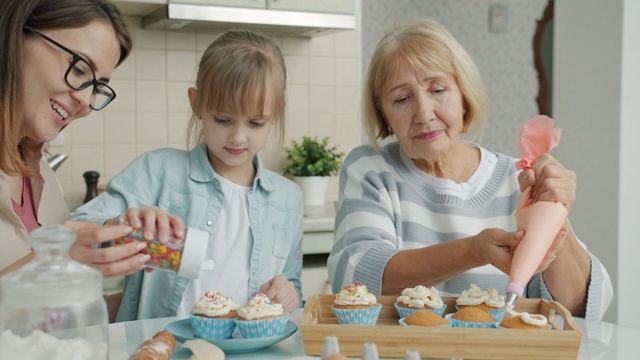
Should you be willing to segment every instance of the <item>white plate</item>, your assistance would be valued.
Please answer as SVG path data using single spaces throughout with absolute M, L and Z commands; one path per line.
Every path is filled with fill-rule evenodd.
M 209 342 L 217 346 L 226 353 L 243 353 L 256 351 L 277 343 L 289 337 L 297 331 L 297 325 L 291 321 L 288 321 L 284 331 L 281 335 L 261 338 L 243 338 L 238 329 L 235 329 L 231 339 L 201 339 Z M 190 319 L 183 319 L 172 322 L 165 327 L 165 330 L 173 334 L 177 341 L 184 342 L 190 340 L 200 339 L 195 336 L 191 324 Z

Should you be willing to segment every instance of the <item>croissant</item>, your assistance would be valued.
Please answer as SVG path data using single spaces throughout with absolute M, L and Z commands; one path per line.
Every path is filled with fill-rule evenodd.
M 140 345 L 129 358 L 129 360 L 169 360 L 175 346 L 175 338 L 171 333 L 164 331 L 160 331 L 154 335 L 151 339 L 147 340 Z

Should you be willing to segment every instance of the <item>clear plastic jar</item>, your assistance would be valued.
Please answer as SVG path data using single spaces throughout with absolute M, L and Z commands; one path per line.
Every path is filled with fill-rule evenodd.
M 177 273 L 178 276 L 186 277 L 192 279 L 198 279 L 201 269 L 209 269 L 213 268 L 213 263 L 205 260 L 209 234 L 205 231 L 195 228 L 190 227 L 186 229 L 184 239 L 179 239 L 171 235 L 167 244 L 162 244 L 158 238 L 158 232 L 156 229 L 152 240 L 145 240 L 144 235 L 145 228 L 141 227 L 133 230 L 130 234 L 115 241 L 115 245 L 121 245 L 136 241 L 147 243 L 147 247 L 140 252 L 150 255 L 150 259 L 146 262 L 145 266 L 150 268 Z M 125 215 L 118 217 L 118 224 L 130 225 Z
M 69 257 L 69 250 L 75 239 L 75 232 L 61 225 L 46 225 L 33 231 L 28 238 L 35 253 L 35 258 L 23 267 L 0 278 L 0 350 L 11 359 L 45 359 L 50 360 L 63 359 L 67 360 L 78 359 L 108 359 L 108 314 L 102 291 L 102 274 L 98 271 L 75 261 Z

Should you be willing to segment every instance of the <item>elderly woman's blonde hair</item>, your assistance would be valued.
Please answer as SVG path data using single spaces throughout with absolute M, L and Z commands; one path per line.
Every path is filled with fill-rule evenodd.
M 407 69 L 415 71 L 441 71 L 450 75 L 454 78 L 461 91 L 465 109 L 463 121 L 463 133 L 467 133 L 473 125 L 473 133 L 481 131 L 485 122 L 486 102 L 486 94 L 484 84 L 476 65 L 469 55 L 445 27 L 436 21 L 425 19 L 420 19 L 403 25 L 398 25 L 388 30 L 378 44 L 372 57 L 367 74 L 365 90 L 363 96 L 363 125 L 372 144 L 377 147 L 377 140 L 386 138 L 392 135 L 380 105 L 380 94 L 390 79 L 394 78 L 400 71 Z

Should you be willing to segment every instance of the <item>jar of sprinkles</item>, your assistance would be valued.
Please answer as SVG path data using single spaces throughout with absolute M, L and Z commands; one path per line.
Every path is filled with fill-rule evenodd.
M 139 252 L 150 255 L 150 258 L 145 265 L 150 268 L 177 273 L 178 276 L 186 277 L 192 279 L 198 279 L 202 267 L 206 251 L 209 235 L 206 231 L 190 227 L 186 229 L 184 238 L 180 239 L 171 235 L 167 244 L 163 244 L 159 241 L 157 229 L 155 232 L 153 240 L 149 241 L 144 238 L 144 233 L 145 227 L 135 228 L 130 234 L 115 241 L 115 245 L 120 245 L 130 243 L 134 241 L 147 242 L 147 247 Z M 118 224 L 130 225 L 125 215 L 122 215 L 118 220 Z

